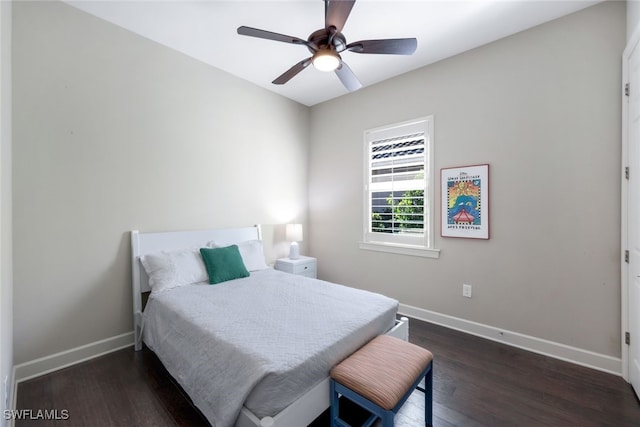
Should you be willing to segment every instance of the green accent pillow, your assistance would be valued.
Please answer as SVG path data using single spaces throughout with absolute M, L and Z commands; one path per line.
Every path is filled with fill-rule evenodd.
M 239 278 L 248 277 L 250 274 L 244 264 L 237 245 L 220 248 L 201 248 L 200 251 L 209 276 L 209 284 L 215 284 Z

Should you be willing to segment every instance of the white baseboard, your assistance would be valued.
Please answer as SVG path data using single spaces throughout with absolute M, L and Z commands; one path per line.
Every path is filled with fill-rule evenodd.
M 400 303 L 399 313 L 406 316 L 432 323 L 494 341 L 583 366 L 620 376 L 622 375 L 622 359 L 593 352 L 559 343 L 538 338 L 447 315 Z
M 37 359 L 14 366 L 13 378 L 17 388 L 17 383 L 33 378 L 67 367 L 134 345 L 134 335 L 132 331 L 124 334 L 102 340 L 58 353 Z

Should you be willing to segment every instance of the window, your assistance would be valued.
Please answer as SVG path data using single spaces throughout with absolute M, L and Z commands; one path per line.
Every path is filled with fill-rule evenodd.
M 364 240 L 359 247 L 367 249 L 430 257 L 437 257 L 439 251 L 433 248 L 433 201 L 434 197 L 433 172 L 433 116 L 365 131 L 365 153 Z

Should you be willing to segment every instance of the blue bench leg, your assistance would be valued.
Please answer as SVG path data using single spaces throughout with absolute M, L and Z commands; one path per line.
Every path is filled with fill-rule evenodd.
M 382 417 L 382 424 L 381 422 L 382 427 L 394 427 L 394 416 L 395 414 L 391 411 L 385 411 Z
M 338 394 L 335 388 L 335 382 L 332 380 L 330 380 L 330 393 L 331 397 L 330 408 L 330 427 L 338 427 L 337 420 L 339 416 L 339 401 Z
M 426 426 L 431 427 L 433 426 L 433 362 L 430 363 L 430 368 L 425 377 L 425 422 Z

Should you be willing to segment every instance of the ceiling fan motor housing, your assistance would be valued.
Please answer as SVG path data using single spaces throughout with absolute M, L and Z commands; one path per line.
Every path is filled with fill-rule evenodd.
M 331 27 L 334 31 L 332 37 L 332 32 L 328 29 L 323 28 L 316 31 L 311 34 L 308 39 L 308 49 L 313 53 L 319 50 L 333 47 L 337 53 L 344 51 L 347 46 L 346 39 L 342 33 L 335 31 L 335 27 Z

